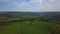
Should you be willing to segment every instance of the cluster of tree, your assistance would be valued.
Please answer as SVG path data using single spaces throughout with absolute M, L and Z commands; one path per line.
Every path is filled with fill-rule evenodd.
M 48 23 L 48 21 L 53 22 L 60 22 L 60 12 L 48 12 L 44 14 L 41 18 L 43 21 L 47 21 Z

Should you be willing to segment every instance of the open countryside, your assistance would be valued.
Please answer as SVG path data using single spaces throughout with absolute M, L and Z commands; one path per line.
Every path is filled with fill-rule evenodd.
M 60 13 L 58 12 L 36 12 L 38 13 L 32 12 L 0 12 L 0 34 L 60 34 L 60 18 L 59 20 L 60 16 Z

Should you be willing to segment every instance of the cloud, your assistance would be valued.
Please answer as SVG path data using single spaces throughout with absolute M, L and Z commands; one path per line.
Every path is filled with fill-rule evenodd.
M 8 5 L 13 7 L 14 10 L 25 11 L 60 11 L 60 0 L 0 0 L 2 2 L 8 2 L 9 4 Z
M 49 1 L 45 0 L 46 1 L 42 0 L 36 0 L 26 3 L 18 4 L 17 8 L 18 6 L 18 8 L 22 7 L 29 7 L 27 9 L 25 8 L 26 10 L 33 11 L 59 11 L 60 9 L 60 3 L 59 5 L 60 2 L 55 0 L 47 0 Z M 42 3 L 45 2 L 47 3 Z

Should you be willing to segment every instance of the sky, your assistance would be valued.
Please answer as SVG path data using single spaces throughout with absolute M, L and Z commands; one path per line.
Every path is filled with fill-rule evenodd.
M 33 12 L 38 11 L 60 11 L 60 0 L 0 0 L 0 11 L 35 11 Z

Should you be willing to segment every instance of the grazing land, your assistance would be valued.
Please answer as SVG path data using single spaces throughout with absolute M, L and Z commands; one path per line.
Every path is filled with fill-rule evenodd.
M 4 13 L 0 14 L 0 34 L 60 34 L 60 27 L 59 26 L 60 26 L 59 21 L 56 22 L 56 21 L 53 21 L 51 19 L 48 20 L 47 18 L 49 17 L 45 15 L 45 16 L 42 17 L 42 15 L 41 14 L 35 14 L 35 13 L 32 13 L 30 14 L 30 13 L 11 13 L 9 12 L 9 14 L 7 13 L 4 14 Z M 43 19 L 43 17 L 47 19 Z M 49 14 L 50 15 L 50 14 Z M 46 17 L 47 17 L 47 18 Z

